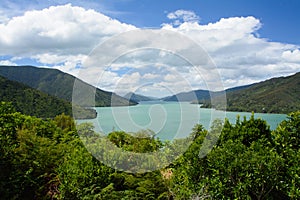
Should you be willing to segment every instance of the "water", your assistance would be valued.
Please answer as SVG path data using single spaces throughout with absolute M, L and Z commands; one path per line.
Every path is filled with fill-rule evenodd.
M 175 138 L 180 138 L 188 136 L 195 124 L 199 123 L 203 125 L 206 129 L 210 128 L 212 122 L 216 119 L 224 120 L 225 116 L 231 123 L 235 123 L 238 115 L 241 117 L 241 121 L 245 115 L 249 119 L 252 113 L 244 112 L 230 112 L 218 111 L 214 109 L 208 109 L 202 108 L 198 105 L 185 102 L 181 103 L 173 102 L 151 101 L 153 102 L 141 102 L 139 105 L 126 107 L 99 107 L 95 108 L 98 114 L 98 118 L 91 120 L 76 120 L 80 123 L 85 122 L 93 122 L 96 131 L 107 134 L 116 130 L 122 130 L 128 132 L 135 132 L 148 129 L 152 130 L 157 134 L 156 136 L 163 140 L 171 140 Z M 286 114 L 268 114 L 256 113 L 254 118 L 260 118 L 266 120 L 271 129 L 275 129 L 280 122 L 286 118 Z

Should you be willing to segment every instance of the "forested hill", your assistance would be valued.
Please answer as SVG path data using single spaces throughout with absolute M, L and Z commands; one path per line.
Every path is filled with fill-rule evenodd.
M 74 83 L 76 79 L 74 76 L 68 74 L 58 70 L 57 69 L 41 68 L 30 66 L 0 66 L 0 74 L 8 79 L 15 81 L 20 82 L 29 86 L 33 88 L 57 97 L 61 98 L 70 102 L 72 101 L 72 95 Z M 137 103 L 131 102 L 124 98 L 117 95 L 113 93 L 101 90 L 90 85 L 82 81 L 79 81 L 83 88 L 87 91 L 87 90 L 91 91 L 96 90 L 95 96 L 95 106 L 107 106 L 111 106 L 111 99 L 113 95 L 113 106 L 133 105 Z M 87 99 L 82 95 L 83 102 Z M 94 105 L 85 105 L 88 106 L 94 106 Z
M 288 113 L 296 110 L 300 110 L 300 72 L 291 76 L 275 78 L 251 85 L 250 87 L 242 90 L 227 92 L 227 110 L 234 111 L 252 111 L 256 112 L 279 113 Z
M 233 88 L 226 89 L 227 107 L 226 109 L 229 111 L 237 111 L 271 113 L 289 113 L 300 109 L 300 72 L 293 75 L 285 77 L 274 78 L 261 82 L 249 85 L 241 86 Z M 168 101 L 182 101 L 195 102 L 203 104 L 202 107 L 211 108 L 210 99 L 210 94 L 214 94 L 215 98 L 218 98 L 218 92 L 214 92 L 206 90 L 193 90 L 195 91 L 185 92 L 179 93 L 175 95 L 163 98 L 161 100 Z M 215 108 L 219 109 L 218 107 Z
M 1 76 L 0 77 L 0 102 L 4 101 L 5 102 L 11 102 L 18 112 L 28 115 L 40 117 L 45 118 L 51 118 L 57 115 L 64 113 L 68 115 L 72 115 L 72 105 L 66 101 L 50 95 L 34 89 L 27 86 L 18 82 L 9 80 Z M 79 107 L 75 110 L 82 113 L 85 112 L 86 116 L 93 119 L 96 115 L 95 111 L 89 110 L 85 110 Z

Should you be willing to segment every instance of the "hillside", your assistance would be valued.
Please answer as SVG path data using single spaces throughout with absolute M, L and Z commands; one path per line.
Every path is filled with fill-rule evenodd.
M 18 112 L 28 115 L 40 117 L 45 118 L 51 118 L 63 113 L 72 116 L 72 105 L 68 102 L 64 100 L 58 98 L 34 89 L 27 86 L 18 82 L 9 80 L 1 76 L 0 77 L 0 101 L 11 102 Z M 81 118 L 95 118 L 97 113 L 93 110 L 89 110 L 78 107 L 76 107 L 77 115 L 80 113 Z
M 237 111 L 269 113 L 287 113 L 292 112 L 296 110 L 300 110 L 300 72 L 291 76 L 275 78 L 254 84 L 236 87 L 225 90 L 226 94 L 227 102 L 227 111 Z M 186 101 L 195 103 L 199 103 L 203 104 L 202 107 L 209 108 L 211 107 L 210 102 L 210 93 L 208 90 L 193 90 L 195 91 L 185 92 L 179 93 L 175 95 L 163 98 L 162 100 L 167 101 Z M 211 92 L 216 97 L 218 96 L 218 92 Z
M 157 98 L 145 96 L 143 95 L 137 94 L 131 92 L 127 93 L 124 97 L 125 98 L 132 101 L 137 102 L 146 101 L 150 101 L 157 100 Z
M 242 90 L 236 91 L 227 92 L 227 110 L 234 111 L 252 111 L 256 112 L 277 113 L 288 113 L 296 110 L 300 110 L 300 73 L 297 73 L 291 76 L 275 78 L 251 85 L 251 87 Z
M 65 100 L 71 103 L 72 99 L 73 88 L 76 77 L 60 71 L 56 69 L 42 68 L 35 67 L 31 66 L 0 66 L 0 75 L 1 75 L 11 80 L 23 83 L 33 88 Z M 78 104 L 86 106 L 111 106 L 111 98 L 113 97 L 113 106 L 135 105 L 135 102 L 130 102 L 126 99 L 115 94 L 111 92 L 104 91 L 94 87 L 82 81 L 78 80 L 78 82 L 85 91 L 96 91 L 95 96 L 95 105 L 89 101 L 87 104 L 86 100 L 91 98 L 85 96 L 82 94 L 79 98 L 84 102 L 77 102 Z

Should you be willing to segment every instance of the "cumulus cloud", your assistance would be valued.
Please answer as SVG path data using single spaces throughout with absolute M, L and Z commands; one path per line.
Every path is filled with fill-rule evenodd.
M 239 17 L 223 18 L 216 22 L 203 25 L 187 22 L 181 24 L 177 27 L 172 24 L 163 24 L 162 29 L 172 30 L 186 35 L 194 40 L 206 50 L 216 64 L 223 79 L 225 88 L 252 83 L 276 76 L 288 75 L 296 72 L 300 70 L 299 53 L 299 46 L 291 44 L 287 44 L 274 42 L 269 42 L 268 39 L 258 37 L 257 32 L 262 26 L 261 22 L 257 19 L 251 16 L 246 17 Z
M 199 23 L 200 18 L 192 11 L 178 10 L 167 15 L 171 22 L 163 24 L 160 30 L 162 39 L 166 31 L 171 31 L 175 33 L 163 41 L 151 37 L 151 31 L 122 37 L 117 37 L 101 49 L 95 50 L 91 55 L 90 53 L 97 45 L 121 33 L 132 30 L 138 30 L 138 28 L 111 18 L 97 11 L 67 4 L 68 5 L 54 6 L 40 10 L 28 11 L 21 15 L 9 19 L 5 13 L 0 12 L 0 56 L 13 59 L 0 59 L 0 64 L 15 65 L 15 61 L 24 58 L 28 58 L 34 60 L 42 66 L 53 67 L 81 78 L 86 81 L 103 89 L 114 91 L 135 91 L 140 87 L 142 91 L 146 91 L 150 94 L 158 96 L 162 94 L 205 88 L 208 82 L 212 82 L 218 78 L 213 70 L 205 69 L 209 55 L 214 62 L 226 88 L 255 82 L 276 76 L 288 75 L 300 71 L 300 47 L 296 45 L 272 42 L 265 38 L 260 38 L 256 32 L 263 27 L 260 20 L 252 16 L 223 18 L 213 23 L 203 24 Z M 192 42 L 182 42 L 184 38 L 188 38 L 202 48 L 201 52 L 195 49 Z M 92 66 L 86 73 L 82 73 L 85 65 Z M 114 60 L 110 66 L 105 66 L 101 64 Z M 187 59 L 179 55 L 189 55 Z M 193 67 L 190 63 L 195 63 L 198 65 Z
M 69 54 L 86 54 L 100 42 L 118 33 L 130 30 L 135 28 L 134 26 L 117 21 L 93 10 L 87 10 L 83 8 L 74 6 L 67 4 L 68 5 L 54 6 L 41 10 L 26 11 L 22 16 L 13 17 L 6 23 L 0 24 L 0 46 L 2 47 L 0 50 L 0 54 L 12 54 L 20 56 L 26 56 L 34 54 L 46 53 Z
M 183 23 L 184 22 L 198 22 L 200 20 L 199 16 L 196 15 L 193 11 L 185 10 L 177 10 L 174 12 L 172 12 L 167 15 L 167 19 L 168 18 L 174 21 L 171 23 L 174 25 L 179 25 Z
M 137 28 L 131 25 L 123 23 L 102 14 L 91 9 L 88 10 L 81 7 L 65 4 L 67 5 L 53 6 L 40 10 L 36 10 L 28 11 L 19 16 L 13 17 L 0 24 L 0 56 L 11 56 L 13 60 L 20 60 L 24 58 L 29 58 L 34 60 L 44 67 L 52 67 L 76 76 L 80 73 L 78 66 L 81 66 L 88 55 L 97 45 L 114 35 Z M 14 63 L 4 60 L 0 64 L 14 65 Z M 85 81 L 92 83 L 93 77 L 85 77 Z

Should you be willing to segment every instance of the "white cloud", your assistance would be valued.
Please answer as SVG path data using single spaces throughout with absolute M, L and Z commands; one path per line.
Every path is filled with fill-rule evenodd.
M 174 12 L 172 12 L 167 15 L 167 16 L 169 19 L 174 20 L 172 24 L 175 25 L 179 25 L 184 22 L 198 22 L 200 20 L 199 16 L 196 15 L 193 11 L 185 10 L 177 10 Z
M 0 60 L 0 65 L 5 65 L 12 66 L 16 66 L 17 64 L 9 60 Z
M 0 23 L 5 23 L 9 21 L 9 19 L 5 13 L 4 11 L 0 10 Z
M 31 57 L 32 59 L 36 59 L 38 62 L 46 64 L 54 64 L 67 62 L 72 61 L 79 63 L 80 62 L 87 58 L 87 55 L 80 54 L 76 55 L 63 55 L 53 54 L 46 53 L 42 54 L 39 54 Z
M 98 86 L 100 88 L 105 88 L 105 89 L 110 91 L 114 91 L 116 87 L 116 83 L 118 83 L 121 78 L 121 76 L 114 72 L 109 71 L 105 71 L 105 73 L 99 74 L 97 72 L 93 74 L 96 75 L 94 81 L 95 79 L 95 83 L 94 85 Z M 88 80 L 89 78 L 93 76 L 89 76 Z
M 140 87 L 141 87 L 141 83 L 140 82 L 141 76 L 139 72 L 135 72 L 131 74 L 126 74 L 119 78 L 119 80 L 114 84 L 114 88 L 113 91 L 119 94 L 124 95 L 129 92 L 131 91 L 135 91 L 136 90 Z
M 160 77 L 158 74 L 147 73 L 143 75 L 142 78 L 145 79 L 154 79 Z
M 168 75 L 164 76 L 164 80 L 168 82 L 174 82 L 178 80 L 178 76 L 177 76 L 173 74 L 166 74 Z
M 87 55 L 80 54 L 76 55 L 65 55 L 53 54 L 43 53 L 45 54 L 40 54 L 32 56 L 31 55 L 31 59 L 35 59 L 36 60 L 40 63 L 42 63 L 42 67 L 41 65 L 40 67 L 54 68 L 59 70 L 70 74 L 74 76 L 79 76 L 80 72 L 83 62 L 87 57 Z M 86 81 L 91 82 L 88 79 Z M 51 67 L 48 66 L 50 65 Z
M 232 18 L 223 18 L 219 21 L 215 23 L 210 23 L 206 25 L 201 25 L 198 23 L 194 23 L 186 22 L 177 27 L 174 27 L 170 24 L 164 24 L 162 28 L 179 32 L 184 34 L 195 40 L 208 51 L 215 51 L 232 44 L 238 44 L 242 39 L 245 44 L 243 45 L 248 45 L 255 44 L 258 42 L 256 37 L 252 34 L 262 26 L 259 20 L 253 17 L 234 17 Z
M 256 32 L 262 27 L 261 22 L 257 19 L 251 16 L 247 17 L 240 17 L 224 18 L 214 23 L 210 23 L 206 25 L 201 25 L 198 23 L 193 23 L 187 22 L 183 23 L 177 27 L 172 24 L 164 24 L 162 29 L 165 29 L 175 31 L 184 34 L 194 40 L 206 50 L 216 64 L 223 79 L 225 88 L 231 87 L 243 84 L 247 84 L 267 79 L 276 76 L 288 75 L 299 71 L 300 67 L 300 57 L 299 46 L 295 45 L 274 42 L 270 42 L 266 39 L 258 37 Z
M 289 62 L 293 62 L 300 63 L 300 50 L 298 49 L 294 49 L 296 50 L 288 50 L 283 52 L 282 54 L 282 58 Z
M 89 10 L 79 7 L 75 7 L 68 4 L 61 6 L 53 6 L 42 10 L 26 11 L 23 16 L 14 17 L 7 22 L 0 24 L 0 45 L 1 47 L 0 54 L 17 54 L 20 56 L 26 56 L 39 53 L 77 54 L 87 54 L 100 42 L 116 34 L 136 28 L 130 25 L 119 22 L 93 10 Z
M 189 37 L 205 50 L 199 53 L 194 48 L 190 48 L 192 43 L 184 42 L 179 38 L 174 36 L 163 42 L 152 38 L 150 32 L 141 35 L 133 33 L 130 37 L 118 37 L 103 49 L 97 50 L 92 55 L 88 54 L 100 43 L 118 34 L 137 28 L 129 24 L 123 23 L 93 10 L 67 4 L 60 6 L 53 6 L 45 9 L 28 11 L 20 16 L 9 18 L 4 13 L 0 11 L 0 56 L 8 56 L 14 59 L 0 61 L 0 64 L 15 65 L 14 60 L 29 58 L 37 61 L 43 66 L 50 66 L 79 77 L 88 82 L 106 90 L 117 91 L 133 91 L 139 88 L 156 95 L 178 92 L 190 89 L 205 88 L 207 82 L 214 80 L 220 75 L 226 88 L 259 81 L 276 76 L 289 75 L 300 70 L 300 47 L 296 45 L 272 42 L 258 36 L 257 31 L 262 27 L 262 23 L 256 18 L 251 16 L 245 17 L 239 17 L 223 18 L 216 22 L 207 24 L 199 24 L 200 19 L 193 11 L 179 10 L 169 13 L 167 17 L 173 21 L 169 24 L 163 24 L 160 30 L 170 30 L 182 37 Z M 188 61 L 202 61 L 197 64 L 198 68 L 204 68 L 208 54 L 219 69 L 220 74 L 204 73 L 209 71 L 197 70 L 190 65 Z M 89 64 L 93 66 L 87 73 L 83 73 L 79 67 L 85 64 Z M 100 65 L 114 59 L 116 59 L 110 67 Z M 180 54 L 189 55 L 190 60 L 186 60 Z M 149 48 L 142 47 L 162 47 L 161 49 Z M 115 58 L 119 51 L 121 57 Z M 86 58 L 97 57 L 90 63 L 91 59 Z M 124 53 L 128 49 L 133 51 Z M 166 51 L 171 48 L 175 51 Z M 135 40 L 144 41 L 139 43 Z

